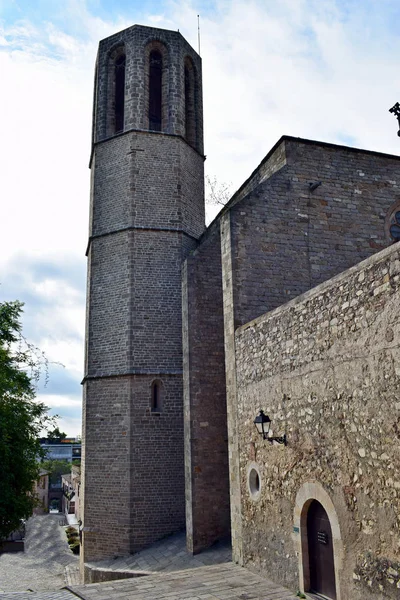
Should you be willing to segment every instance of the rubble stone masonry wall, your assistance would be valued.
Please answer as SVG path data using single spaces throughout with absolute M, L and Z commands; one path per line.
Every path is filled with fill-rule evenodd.
M 305 498 L 322 499 L 332 523 L 337 593 L 338 600 L 395 599 L 400 595 L 400 393 L 400 251 L 398 243 L 286 304 L 248 323 L 236 331 L 237 400 L 241 497 L 243 563 L 292 589 L 307 589 L 306 531 L 304 527 Z M 258 434 L 252 421 L 261 408 L 271 417 L 273 435 L 287 434 L 288 446 L 272 445 Z M 249 480 L 252 469 L 259 473 L 259 489 Z

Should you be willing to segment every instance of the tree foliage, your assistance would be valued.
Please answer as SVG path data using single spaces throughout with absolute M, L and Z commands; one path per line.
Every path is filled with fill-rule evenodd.
M 205 195 L 207 204 L 223 206 L 229 201 L 232 195 L 231 187 L 231 183 L 219 182 L 215 176 L 214 177 L 207 175 L 205 178 Z
M 47 431 L 47 437 L 48 441 L 53 441 L 64 440 L 67 436 L 68 435 L 64 432 L 60 431 L 60 430 L 58 426 L 53 429 Z
M 36 503 L 36 499 L 32 494 L 33 482 L 38 479 L 40 466 L 38 460 L 43 454 L 38 438 L 40 432 L 51 419 L 48 415 L 46 405 L 35 401 L 35 382 L 39 379 L 42 368 L 47 372 L 47 363 L 43 354 L 23 338 L 21 331 L 20 317 L 22 312 L 22 304 L 16 301 L 0 303 L 0 540 L 5 538 L 14 530 L 18 528 L 21 519 L 29 518 Z
M 68 474 L 71 472 L 72 463 L 66 460 L 54 459 L 46 459 L 40 464 L 41 468 L 49 473 L 49 479 L 50 483 L 54 484 L 61 483 L 61 475 Z

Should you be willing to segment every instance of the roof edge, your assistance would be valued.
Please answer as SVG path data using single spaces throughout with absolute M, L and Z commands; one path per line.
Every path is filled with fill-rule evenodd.
M 360 154 L 365 154 L 385 158 L 400 160 L 400 155 L 395 155 L 371 150 L 367 150 L 359 148 L 326 142 L 304 138 L 296 137 L 288 135 L 282 135 L 272 147 L 251 174 L 234 193 L 231 198 L 220 210 L 208 226 L 200 239 L 200 244 L 203 237 L 214 222 L 219 219 L 235 204 L 235 200 L 261 167 L 267 162 L 281 144 L 285 142 L 293 142 L 303 144 L 348 151 Z
M 392 158 L 400 161 L 400 155 L 395 155 L 378 151 L 370 150 L 349 146 L 327 142 L 291 136 L 287 135 L 283 135 L 275 146 L 282 141 L 291 141 L 305 144 L 309 145 L 313 145 L 336 149 L 346 150 L 352 152 L 378 156 L 385 158 Z
M 150 30 L 170 33 L 175 34 L 183 40 L 199 58 L 201 61 L 201 55 L 197 52 L 180 31 L 179 29 L 175 30 L 171 29 L 156 27 L 149 25 L 134 24 L 103 38 L 98 42 L 98 47 L 109 39 L 125 33 L 126 32 L 132 29 L 145 29 Z

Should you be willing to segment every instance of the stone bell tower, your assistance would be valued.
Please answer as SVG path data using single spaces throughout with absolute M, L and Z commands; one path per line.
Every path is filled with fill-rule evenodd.
M 183 260 L 195 246 L 204 229 L 203 137 L 201 59 L 179 32 L 135 25 L 100 42 L 95 76 L 91 173 L 90 227 L 88 249 L 88 273 L 86 347 L 83 412 L 83 562 L 135 552 L 158 539 L 183 527 L 185 519 L 182 363 L 181 270 Z

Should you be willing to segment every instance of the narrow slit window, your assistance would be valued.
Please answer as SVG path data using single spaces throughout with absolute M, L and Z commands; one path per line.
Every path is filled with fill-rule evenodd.
M 153 411 L 158 411 L 159 407 L 159 387 L 157 383 L 156 382 L 153 386 L 153 390 L 152 407 Z
M 162 383 L 159 381 L 153 381 L 151 388 L 151 413 L 162 413 L 163 390 Z
M 153 131 L 161 131 L 162 121 L 162 57 L 160 52 L 155 50 L 150 53 L 149 80 L 149 129 Z
M 115 133 L 123 132 L 124 128 L 124 111 L 125 89 L 125 68 L 126 58 L 124 54 L 118 57 L 115 62 Z

